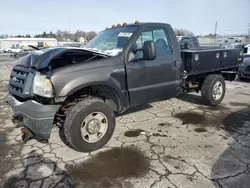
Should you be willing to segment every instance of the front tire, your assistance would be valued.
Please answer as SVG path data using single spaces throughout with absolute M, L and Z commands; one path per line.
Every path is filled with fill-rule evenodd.
M 221 103 L 225 95 L 226 87 L 224 79 L 221 75 L 211 74 L 206 77 L 202 85 L 201 92 L 202 97 L 207 105 L 211 106 L 215 106 Z
M 107 103 L 102 100 L 98 98 L 89 97 L 76 104 L 69 112 L 66 117 L 64 127 L 64 131 L 65 137 L 70 146 L 81 152 L 90 152 L 99 149 L 105 145 L 111 138 L 115 128 L 115 115 L 113 111 Z

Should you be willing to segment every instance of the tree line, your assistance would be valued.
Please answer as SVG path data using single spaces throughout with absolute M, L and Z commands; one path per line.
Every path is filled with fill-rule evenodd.
M 87 32 L 80 30 L 75 31 L 77 32 L 71 33 L 70 32 L 63 30 L 57 30 L 55 33 L 51 31 L 47 33 L 46 31 L 43 32 L 39 34 L 34 35 L 33 37 L 37 38 L 55 38 L 59 41 L 70 41 L 79 42 L 79 40 L 82 36 L 86 41 L 88 41 L 95 37 L 98 34 L 94 31 L 91 31 Z M 175 34 L 178 36 L 194 36 L 193 32 L 190 31 L 185 29 L 175 29 Z M 19 38 L 31 38 L 32 36 L 29 34 L 25 34 L 27 35 L 17 35 L 13 36 L 7 35 L 0 35 L 0 38 L 16 37 Z
M 70 41 L 79 42 L 79 39 L 82 37 L 86 40 L 88 41 L 95 37 L 98 34 L 94 31 L 91 31 L 87 32 L 79 30 L 73 33 L 71 33 L 67 31 L 58 30 L 54 33 L 51 31 L 48 33 L 45 31 L 39 34 L 35 34 L 33 37 L 38 38 L 55 38 L 59 41 Z M 25 34 L 27 35 L 17 35 L 13 36 L 5 35 L 1 35 L 0 38 L 6 38 L 10 37 L 21 38 L 31 38 L 32 36 L 29 34 Z

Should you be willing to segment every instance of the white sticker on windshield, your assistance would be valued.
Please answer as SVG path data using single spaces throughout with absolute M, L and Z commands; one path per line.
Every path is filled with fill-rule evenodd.
M 118 36 L 123 37 L 132 37 L 130 36 L 134 33 L 126 32 L 120 32 L 118 35 Z

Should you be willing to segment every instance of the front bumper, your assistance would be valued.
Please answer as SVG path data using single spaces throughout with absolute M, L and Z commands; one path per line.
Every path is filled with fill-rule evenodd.
M 50 138 L 51 130 L 53 126 L 54 117 L 57 111 L 60 107 L 60 105 L 44 105 L 37 102 L 33 100 L 29 100 L 25 102 L 21 102 L 16 99 L 15 97 L 10 94 L 8 94 L 7 99 L 7 101 L 10 105 L 15 115 L 22 116 L 22 124 L 26 127 L 34 134 L 36 138 L 41 139 L 48 139 Z

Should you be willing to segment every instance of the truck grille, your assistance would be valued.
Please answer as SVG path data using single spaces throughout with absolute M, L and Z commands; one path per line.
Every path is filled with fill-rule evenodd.
M 31 69 L 22 67 L 20 66 L 15 66 L 12 71 L 10 76 L 9 85 L 9 92 L 14 95 L 23 99 L 27 99 L 27 98 L 31 97 L 31 87 L 34 76 L 34 72 Z

